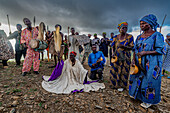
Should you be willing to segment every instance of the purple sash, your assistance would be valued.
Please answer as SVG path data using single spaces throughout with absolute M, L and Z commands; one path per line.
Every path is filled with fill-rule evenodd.
M 48 81 L 52 81 L 56 79 L 62 74 L 62 70 L 64 65 L 64 61 L 62 59 L 61 62 L 58 62 L 57 65 L 53 71 Z M 59 65 L 59 63 L 60 63 L 60 64 Z
M 89 81 L 85 82 L 85 80 L 83 84 L 85 85 L 86 84 L 95 83 L 93 82 L 98 82 L 100 80 L 95 80 L 93 81 Z M 73 94 L 77 92 L 83 92 L 84 90 L 85 89 L 81 89 L 79 90 L 76 89 L 72 91 Z

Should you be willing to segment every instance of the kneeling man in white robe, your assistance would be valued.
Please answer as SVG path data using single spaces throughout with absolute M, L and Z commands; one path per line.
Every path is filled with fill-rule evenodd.
M 48 91 L 53 93 L 60 94 L 68 94 L 75 91 L 83 91 L 81 90 L 85 91 L 83 92 L 96 91 L 100 89 L 104 89 L 105 87 L 105 85 L 103 83 L 93 82 L 89 79 L 87 75 L 88 75 L 88 71 L 85 69 L 84 68 L 78 59 L 75 59 L 77 53 L 73 51 L 71 52 L 70 53 L 70 58 L 65 61 L 64 64 L 62 71 L 62 74 L 56 79 L 52 81 L 44 80 L 43 79 L 42 86 L 43 88 Z M 46 77 L 44 78 L 48 78 L 50 77 Z

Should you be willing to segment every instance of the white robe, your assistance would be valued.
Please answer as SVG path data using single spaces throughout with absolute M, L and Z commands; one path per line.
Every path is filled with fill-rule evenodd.
M 77 43 L 75 38 L 71 35 L 70 34 L 68 40 L 71 44 L 71 46 L 69 48 L 69 52 L 68 53 L 72 52 L 73 51 L 77 53 L 76 58 L 76 59 L 80 60 L 80 55 L 79 48 L 79 44 Z M 68 56 L 68 60 L 69 58 L 71 56 Z
M 85 78 L 88 71 L 85 69 L 83 67 L 79 60 L 76 59 L 76 62 L 74 66 L 72 66 L 72 64 L 70 60 L 68 58 L 64 63 L 64 68 L 63 66 L 62 75 L 61 73 L 60 77 L 53 81 L 42 81 L 42 87 L 46 90 L 53 93 L 60 94 L 68 94 L 75 90 L 75 89 L 79 90 L 84 89 L 85 92 L 94 91 L 96 91 L 100 89 L 100 88 L 103 89 L 105 88 L 105 85 L 103 83 L 99 83 L 95 82 L 90 84 L 83 84 Z M 45 78 L 48 80 L 49 77 L 46 76 Z M 88 81 L 90 80 L 88 77 Z

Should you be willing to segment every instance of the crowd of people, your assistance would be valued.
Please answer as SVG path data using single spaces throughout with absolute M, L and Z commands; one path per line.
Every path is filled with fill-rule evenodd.
M 84 41 L 83 45 L 79 44 L 75 37 L 76 36 L 80 36 L 78 32 L 75 32 L 75 28 L 71 28 L 71 35 L 65 35 L 61 32 L 62 28 L 60 24 L 55 25 L 55 29 L 59 29 L 59 35 L 62 38 L 61 47 L 58 52 L 56 49 L 56 40 L 54 36 L 58 36 L 57 31 L 47 31 L 45 35 L 45 39 L 48 45 L 47 52 L 48 60 L 49 62 L 49 52 L 53 58 L 54 57 L 55 62 L 54 66 L 49 66 L 55 68 L 51 76 L 44 76 L 43 78 L 42 87 L 47 91 L 55 93 L 60 94 L 60 93 L 67 94 L 78 91 L 79 92 L 86 91 L 84 92 L 94 91 L 105 88 L 103 81 L 103 77 L 105 76 L 103 72 L 106 64 L 110 63 L 110 88 L 116 89 L 119 91 L 128 90 L 130 98 L 138 99 L 142 101 L 141 106 L 145 108 L 149 107 L 153 104 L 159 103 L 161 99 L 160 94 L 161 88 L 161 84 L 162 66 L 164 75 L 165 70 L 170 72 L 170 34 L 167 35 L 166 42 L 164 42 L 164 36 L 159 32 L 157 32 L 157 27 L 159 27 L 156 16 L 152 14 L 150 14 L 143 17 L 140 21 L 140 28 L 142 32 L 138 36 L 135 41 L 133 36 L 127 33 L 128 27 L 128 22 L 121 22 L 118 26 L 119 34 L 110 33 L 110 38 L 106 38 L 106 32 L 102 33 L 103 38 L 99 39 L 95 32 L 93 40 L 91 38 L 92 34 L 88 34 L 88 39 Z M 10 43 L 7 39 L 16 39 L 15 50 L 15 54 L 16 66 L 20 65 L 21 56 L 23 55 L 25 59 L 24 60 L 22 71 L 22 76 L 26 76 L 31 69 L 32 64 L 33 62 L 33 69 L 35 74 L 39 74 L 40 54 L 41 52 L 34 49 L 30 47 L 30 41 L 33 39 L 37 39 L 39 31 L 39 27 L 32 27 L 31 22 L 28 18 L 24 18 L 23 21 L 27 28 L 23 29 L 21 24 L 16 25 L 18 31 L 16 31 L 7 37 L 4 31 L 0 29 L 0 58 L 2 61 L 4 68 L 7 68 L 7 60 L 14 58 L 14 52 Z M 89 75 L 87 70 L 82 67 L 87 58 L 88 64 L 91 69 Z M 137 72 L 131 74 L 131 67 L 136 67 Z M 80 61 L 80 56 L 81 52 L 84 52 L 82 61 Z M 110 62 L 107 62 L 109 58 Z M 132 51 L 133 55 L 131 57 Z

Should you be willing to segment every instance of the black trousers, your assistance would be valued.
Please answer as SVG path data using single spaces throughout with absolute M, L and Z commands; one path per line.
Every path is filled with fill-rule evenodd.
M 97 79 L 96 74 L 98 74 L 100 80 L 101 79 L 103 78 L 103 69 L 99 68 L 98 70 L 92 71 L 91 72 L 90 79 L 95 80 Z
M 8 66 L 7 63 L 8 60 L 2 60 L 3 67 L 4 66 Z
M 112 49 L 111 47 L 109 51 L 110 59 L 110 64 L 111 66 L 111 62 L 112 54 Z
M 23 49 L 25 50 L 16 51 L 15 57 L 16 63 L 16 65 L 20 65 L 21 61 L 20 62 L 22 55 L 23 55 L 25 59 L 27 49 Z

